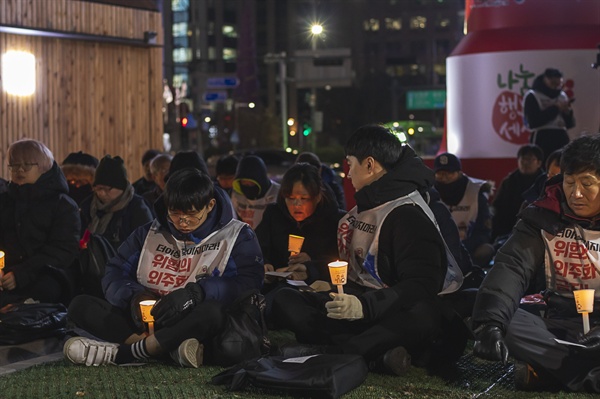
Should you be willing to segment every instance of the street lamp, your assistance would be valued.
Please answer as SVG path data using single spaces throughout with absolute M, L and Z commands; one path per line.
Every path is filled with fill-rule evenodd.
M 324 34 L 324 28 L 320 23 L 316 22 L 310 26 L 311 40 L 311 48 L 313 52 L 313 57 L 316 57 L 317 41 L 320 36 Z M 311 89 L 310 99 L 309 101 L 310 111 L 311 126 L 316 127 L 316 115 L 317 93 L 316 87 L 313 82 Z M 309 141 L 309 146 L 312 151 L 314 151 L 316 144 L 316 134 L 313 134 Z

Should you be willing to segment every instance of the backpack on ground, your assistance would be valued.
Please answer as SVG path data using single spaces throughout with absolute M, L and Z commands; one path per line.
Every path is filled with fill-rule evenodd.
M 43 338 L 54 337 L 62 338 L 66 333 L 67 317 L 67 310 L 65 306 L 59 303 L 35 303 L 28 300 L 22 303 L 8 305 L 1 310 L 0 315 L 0 344 L 5 345 L 15 345 L 32 341 Z

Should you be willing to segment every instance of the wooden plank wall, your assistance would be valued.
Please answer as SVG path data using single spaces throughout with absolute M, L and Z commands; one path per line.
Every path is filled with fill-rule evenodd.
M 0 55 L 9 50 L 29 51 L 36 56 L 36 93 L 28 97 L 12 96 L 0 89 L 0 176 L 8 178 L 6 151 L 10 143 L 25 137 L 41 140 L 50 148 L 59 164 L 71 152 L 82 150 L 100 158 L 106 154 L 119 155 L 125 159 L 130 180 L 136 180 L 143 172 L 139 160 L 147 148 L 162 148 L 162 48 L 108 43 L 101 40 L 93 41 L 10 34 L 0 32 Z M 162 44 L 162 21 L 158 12 L 69 0 L 0 0 L 0 26 L 12 26 L 139 40 L 143 40 L 145 30 L 157 32 L 157 43 Z M 0 74 L 0 88 L 3 78 Z

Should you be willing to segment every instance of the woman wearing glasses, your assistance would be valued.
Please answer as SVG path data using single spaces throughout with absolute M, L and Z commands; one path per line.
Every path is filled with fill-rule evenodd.
M 233 218 L 232 208 L 223 190 L 215 190 L 210 177 L 194 168 L 185 168 L 169 176 L 162 198 L 155 203 L 157 218 L 151 223 L 136 230 L 119 249 L 118 254 L 108 264 L 103 284 L 106 300 L 86 295 L 74 298 L 69 309 L 69 317 L 80 327 L 108 342 L 97 341 L 79 337 L 72 338 L 64 345 L 64 353 L 67 359 L 76 364 L 94 365 L 131 363 L 168 353 L 177 364 L 186 367 L 197 367 L 203 363 L 203 345 L 224 328 L 225 319 L 223 309 L 246 291 L 260 288 L 264 277 L 262 255 L 255 234 L 249 226 Z M 159 299 L 152 312 L 156 325 L 156 333 L 147 333 L 141 319 L 139 302 L 147 299 Z
M 68 195 L 68 186 L 65 177 L 54 159 L 52 152 L 41 142 L 29 139 L 24 139 L 11 144 L 7 153 L 10 181 L 7 191 L 0 194 L 0 250 L 5 252 L 5 267 L 0 273 L 0 306 L 30 298 L 43 302 L 68 302 L 72 289 L 70 266 L 77 255 L 80 226 L 79 212 L 76 204 Z

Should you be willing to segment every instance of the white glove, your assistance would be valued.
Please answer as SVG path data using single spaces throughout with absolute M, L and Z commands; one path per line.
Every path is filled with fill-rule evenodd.
M 358 298 L 354 295 L 330 293 L 330 296 L 334 299 L 325 304 L 327 311 L 327 317 L 335 319 L 339 319 L 356 320 L 364 318 L 362 307 L 362 304 Z

